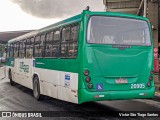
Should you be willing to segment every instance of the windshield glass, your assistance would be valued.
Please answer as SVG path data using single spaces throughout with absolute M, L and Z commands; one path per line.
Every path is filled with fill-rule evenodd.
M 88 43 L 101 44 L 111 44 L 130 45 L 138 45 L 149 46 L 151 45 L 149 28 L 147 22 L 142 20 L 130 19 L 126 18 L 112 17 L 96 16 L 92 16 L 89 21 L 88 25 L 87 36 L 87 41 Z

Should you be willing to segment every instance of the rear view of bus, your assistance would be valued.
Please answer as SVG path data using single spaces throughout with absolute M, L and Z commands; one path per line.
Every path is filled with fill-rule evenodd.
M 153 77 L 154 79 L 153 52 L 153 43 L 152 39 L 151 26 L 147 18 L 131 15 L 122 14 L 116 13 L 97 13 L 87 11 L 83 18 L 86 20 L 83 24 L 86 28 L 84 26 L 84 40 L 82 57 L 83 61 L 82 66 L 84 67 L 80 70 L 82 71 L 81 80 L 79 87 L 79 103 L 88 101 L 111 100 L 131 99 L 142 98 L 153 98 L 155 90 Z

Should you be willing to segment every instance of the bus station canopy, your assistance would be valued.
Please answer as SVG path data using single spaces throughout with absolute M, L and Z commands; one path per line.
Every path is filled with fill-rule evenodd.
M 34 30 L 24 30 L 22 31 L 10 31 L 4 32 L 0 32 L 0 43 L 2 44 L 6 44 L 8 41 L 9 40 L 22 35 L 32 31 Z

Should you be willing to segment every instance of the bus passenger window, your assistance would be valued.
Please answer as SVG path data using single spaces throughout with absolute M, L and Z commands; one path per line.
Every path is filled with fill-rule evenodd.
M 54 33 L 54 41 L 59 41 L 60 39 L 60 30 L 56 30 Z
M 74 25 L 70 25 L 70 27 L 64 28 L 62 32 L 62 36 L 61 49 L 61 58 L 75 58 L 77 57 L 78 45 L 78 41 L 79 25 L 77 24 L 72 24 Z
M 71 41 L 72 41 L 69 45 L 69 46 L 68 52 L 69 50 L 68 54 L 69 52 L 69 57 L 74 58 L 76 58 L 78 49 L 78 37 L 79 29 L 79 25 L 74 25 L 76 26 L 72 26 L 71 29 Z
M 50 56 L 55 58 L 59 57 L 59 52 L 60 38 L 60 30 L 59 29 L 55 31 L 54 30 L 53 38 L 53 42 L 52 46 L 51 51 L 52 56 Z
M 19 47 L 19 42 L 15 43 L 14 44 L 14 58 L 17 58 L 18 57 Z
M 51 50 L 50 45 L 46 45 L 45 56 L 46 57 L 50 57 L 51 55 Z
M 19 52 L 19 58 L 22 58 L 22 55 L 23 45 L 22 41 L 20 41 Z
M 39 57 L 39 53 L 40 49 L 39 51 L 40 47 L 39 48 L 40 44 L 40 36 L 36 36 L 35 40 L 34 49 L 34 57 Z
M 45 57 L 52 57 L 52 51 L 51 53 L 53 42 L 53 32 L 51 32 L 47 34 L 46 36 L 46 40 L 45 44 L 46 42 L 45 51 Z
M 34 38 L 29 38 L 28 40 L 27 38 L 26 45 L 26 58 L 32 58 L 33 56 L 33 50 L 34 42 Z
M 10 55 L 10 47 L 11 46 L 7 45 L 7 50 L 6 53 L 8 59 Z
M 45 34 L 41 35 L 39 47 L 39 57 L 44 57 L 44 51 L 45 39 Z
M 68 56 L 68 51 L 69 43 L 71 39 L 70 38 L 70 27 L 65 27 L 67 28 L 63 28 L 62 32 L 62 36 L 61 49 L 61 58 L 67 58 Z
M 19 55 L 20 58 L 24 58 L 25 56 L 25 41 L 24 40 L 20 42 Z
M 54 57 L 58 57 L 59 55 L 59 45 L 53 45 L 52 50 L 52 54 L 53 52 L 52 56 Z
M 14 57 L 14 44 L 11 44 L 10 49 L 9 57 L 12 58 Z

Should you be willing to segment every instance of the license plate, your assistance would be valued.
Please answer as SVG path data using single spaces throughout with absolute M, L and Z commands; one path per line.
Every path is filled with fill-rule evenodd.
M 128 83 L 128 80 L 123 78 L 118 78 L 120 79 L 115 79 L 115 82 L 118 84 L 124 84 Z

